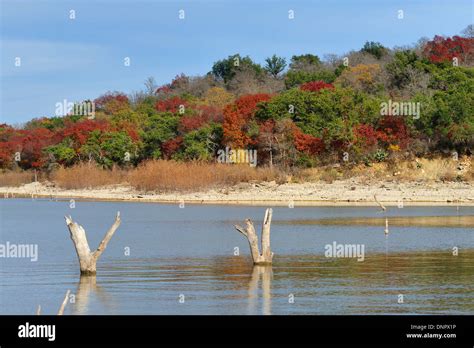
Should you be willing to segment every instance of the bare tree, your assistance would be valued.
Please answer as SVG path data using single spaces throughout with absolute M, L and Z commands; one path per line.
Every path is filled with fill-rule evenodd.
M 264 220 L 262 226 L 261 243 L 262 253 L 260 253 L 259 246 L 258 237 L 255 231 L 253 223 L 250 219 L 246 219 L 246 228 L 237 225 L 233 226 L 248 239 L 249 245 L 250 247 L 254 265 L 271 265 L 273 257 L 273 252 L 271 252 L 270 243 L 270 231 L 272 215 L 272 208 L 266 209 Z
M 463 29 L 461 33 L 464 37 L 469 38 L 474 38 L 474 26 L 473 24 L 469 24 L 465 29 Z
M 96 275 L 96 267 L 97 261 L 106 248 L 110 240 L 121 222 L 120 216 L 120 212 L 117 212 L 116 218 L 113 224 L 105 235 L 98 247 L 94 252 L 91 252 L 87 239 L 85 230 L 82 226 L 72 220 L 71 216 L 65 216 L 67 226 L 70 232 L 70 236 L 74 244 L 79 261 L 81 275 Z
M 128 94 L 128 98 L 131 104 L 135 107 L 146 99 L 152 97 L 147 93 L 149 92 L 139 91 L 132 91 L 132 92 Z
M 327 68 L 331 68 L 334 69 L 338 67 L 339 65 L 343 63 L 343 57 L 341 57 L 336 54 L 325 54 L 323 58 L 324 58 L 323 63 Z
M 244 66 L 236 72 L 232 79 L 228 82 L 228 89 L 239 96 L 247 94 L 252 94 L 261 93 L 263 88 L 261 81 L 253 68 Z
M 191 94 L 200 98 L 204 97 L 207 91 L 211 88 L 219 85 L 218 81 L 217 83 L 211 76 L 204 75 L 206 76 L 193 76 L 189 78 L 189 82 L 185 91 L 184 92 Z
M 279 163 L 279 165 L 287 169 L 292 165 L 297 157 L 297 152 L 294 144 L 293 131 L 293 122 L 289 119 L 283 119 L 276 122 L 274 130 L 275 138 L 274 137 L 275 142 L 273 145 L 274 151 L 274 155 L 273 159 L 275 163 Z
M 275 134 L 274 134 L 272 129 L 265 129 L 260 131 L 258 139 L 259 141 L 260 146 L 262 150 L 268 153 L 269 157 L 269 165 L 272 169 L 273 165 L 273 152 L 275 148 Z
M 149 95 L 154 95 L 158 87 L 154 78 L 155 77 L 149 77 L 147 78 L 144 83 L 146 89 L 146 93 Z

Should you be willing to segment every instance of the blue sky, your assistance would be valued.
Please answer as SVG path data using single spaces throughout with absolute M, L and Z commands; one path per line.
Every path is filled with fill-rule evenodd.
M 144 80 L 152 75 L 159 84 L 169 82 L 176 74 L 199 75 L 207 73 L 215 61 L 235 53 L 251 56 L 256 62 L 263 63 L 265 58 L 274 54 L 290 58 L 293 54 L 312 53 L 322 57 L 329 52 L 339 54 L 362 47 L 365 41 L 378 41 L 389 47 L 411 44 L 423 36 L 432 38 L 436 34 L 455 35 L 473 21 L 473 0 L 431 1 L 427 0 L 293 1 L 262 0 L 244 1 L 204 0 L 180 1 L 124 0 L 91 0 L 71 1 L 49 0 L 0 0 L 1 8 L 1 87 L 0 123 L 19 124 L 36 117 L 55 115 L 55 104 L 64 100 L 75 101 L 94 98 L 108 91 L 121 91 L 127 93 L 142 89 Z M 124 57 L 130 57 L 131 64 L 128 68 L 123 65 Z M 178 14 L 182 8 L 185 12 L 185 20 L 179 20 Z M 398 10 L 404 10 L 404 20 L 397 19 Z M 75 11 L 77 19 L 69 20 L 70 9 Z M 15 57 L 21 57 L 21 67 L 15 67 Z M 294 10 L 294 20 L 288 19 L 288 10 Z

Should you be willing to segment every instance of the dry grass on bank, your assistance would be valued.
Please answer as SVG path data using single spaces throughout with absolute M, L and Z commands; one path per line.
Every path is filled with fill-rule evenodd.
M 11 171 L 7 172 L 1 172 L 0 175 L 0 187 L 15 187 L 23 185 L 31 182 L 34 181 L 34 173 L 29 171 Z
M 268 168 L 253 168 L 247 165 L 237 165 L 215 164 L 196 162 L 181 162 L 158 160 L 146 162 L 133 169 L 128 170 L 120 169 L 115 167 L 111 170 L 102 169 L 91 163 L 82 163 L 68 168 L 60 167 L 50 174 L 50 180 L 60 187 L 66 189 L 86 189 L 114 185 L 127 184 L 140 191 L 171 191 L 178 190 L 183 191 L 204 189 L 214 187 L 231 186 L 241 182 L 281 180 L 282 174 L 277 170 L 272 170 Z
M 291 177 L 276 168 L 272 169 L 267 167 L 253 168 L 247 165 L 236 165 L 195 162 L 180 162 L 159 160 L 146 162 L 133 169 L 126 170 L 115 167 L 111 170 L 101 169 L 93 163 L 81 163 L 69 168 L 60 167 L 53 171 L 47 179 L 44 174 L 38 175 L 38 181 L 50 180 L 57 186 L 64 189 L 89 189 L 115 185 L 128 185 L 140 191 L 188 191 L 227 187 L 243 182 L 254 182 L 275 181 L 280 184 L 289 181 L 297 183 L 323 181 L 329 183 L 339 180 L 356 178 L 361 182 L 369 183 L 375 181 L 393 180 L 402 181 L 450 181 L 461 180 L 474 182 L 474 166 L 470 164 L 469 158 L 463 158 L 458 162 L 448 159 L 420 159 L 416 161 L 393 163 L 376 163 L 369 167 L 362 165 L 349 168 L 344 166 L 336 167 L 331 166 L 301 170 Z M 13 171 L 0 173 L 0 186 L 17 186 L 34 181 L 34 173 L 30 171 Z
M 123 184 L 126 183 L 127 171 L 115 167 L 110 170 L 99 168 L 95 163 L 80 163 L 71 167 L 60 167 L 52 172 L 50 176 L 50 180 L 60 187 L 66 189 L 81 189 L 94 188 L 104 186 Z
M 451 159 L 420 159 L 418 162 L 419 164 L 411 162 L 404 162 L 397 166 L 396 170 L 400 173 L 400 178 L 404 180 L 411 180 L 434 181 L 438 180 L 453 181 L 457 180 L 457 178 L 463 174 L 458 170 L 459 162 L 454 161 Z
M 474 181 L 474 169 L 467 157 L 457 162 L 450 159 L 420 159 L 416 161 L 406 161 L 394 163 L 386 162 L 374 163 L 370 168 L 362 164 L 351 168 L 330 166 L 326 167 L 306 169 L 301 171 L 297 176 L 296 180 L 301 182 L 310 181 L 323 181 L 329 183 L 339 180 L 354 178 L 358 178 L 362 181 L 368 182 L 375 180 L 419 181 L 427 182 L 434 181 L 454 181 L 459 180 L 470 181 Z M 457 169 L 460 167 L 464 168 L 463 170 Z
M 469 181 L 474 182 L 474 164 L 473 166 L 472 163 L 466 172 L 464 176 L 466 181 Z
M 196 190 L 213 187 L 231 186 L 241 182 L 258 181 L 281 181 L 282 173 L 275 169 L 265 168 L 253 168 L 248 165 L 232 165 L 212 163 L 212 164 L 196 162 L 179 162 L 159 160 L 146 162 L 130 172 L 128 177 L 128 181 L 130 185 L 142 191 Z

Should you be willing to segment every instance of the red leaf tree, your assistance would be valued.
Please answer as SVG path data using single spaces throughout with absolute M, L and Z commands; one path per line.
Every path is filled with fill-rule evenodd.
M 75 122 L 76 123 L 68 122 L 64 129 L 59 132 L 60 140 L 66 138 L 70 138 L 73 142 L 73 147 L 77 152 L 81 146 L 84 145 L 88 138 L 90 133 L 95 130 L 99 130 L 103 132 L 109 130 L 109 125 L 107 121 L 101 120 L 83 120 L 85 121 Z
M 225 107 L 224 112 L 223 132 L 224 134 L 224 144 L 228 145 L 235 148 L 243 148 L 250 144 L 253 141 L 247 133 L 249 122 L 253 119 L 258 103 L 267 101 L 271 99 L 271 95 L 267 94 L 255 94 L 251 95 L 246 95 L 242 96 L 233 103 Z
M 465 38 L 458 36 L 449 37 L 445 38 L 441 36 L 435 36 L 433 40 L 426 43 L 423 52 L 424 56 L 434 63 L 451 62 L 454 57 L 458 58 L 459 63 L 463 63 L 470 57 L 474 56 L 474 38 Z
M 112 114 L 121 109 L 125 108 L 129 106 L 129 101 L 128 97 L 124 94 L 119 92 L 109 92 L 105 94 L 94 100 L 95 107 L 97 111 L 102 111 L 108 114 Z
M 174 153 L 176 153 L 179 149 L 183 143 L 183 138 L 180 136 L 177 137 L 169 140 L 163 143 L 161 147 L 163 154 L 164 158 L 166 159 L 170 159 Z
M 179 110 L 180 105 L 187 106 L 187 102 L 183 99 L 177 96 L 173 96 L 173 97 L 163 100 L 157 102 L 155 106 L 155 107 L 158 112 L 166 112 L 168 111 L 173 113 L 177 113 Z
M 306 91 L 317 92 L 323 89 L 334 89 L 334 86 L 331 84 L 320 80 L 318 81 L 313 81 L 305 83 L 303 83 L 300 87 L 300 89 Z
M 47 161 L 48 157 L 43 151 L 43 149 L 57 142 L 57 138 L 54 133 L 44 128 L 36 128 L 29 130 L 14 130 L 10 127 L 2 127 L 2 140 L 0 143 L 0 159 L 2 166 L 6 167 L 12 164 L 15 159 L 16 153 L 19 153 L 19 161 L 17 161 L 18 165 L 25 169 L 42 167 Z
M 402 150 L 408 146 L 410 138 L 409 137 L 409 131 L 407 126 L 403 117 L 397 116 L 387 115 L 382 118 L 379 122 L 377 128 L 377 138 L 388 145 L 393 144 L 399 145 Z
M 293 133 L 295 148 L 299 151 L 306 153 L 310 155 L 314 155 L 318 154 L 324 150 L 324 141 L 320 138 L 307 134 L 303 133 L 301 129 L 296 126 L 295 125 Z
M 361 145 L 365 148 L 369 148 L 377 144 L 380 137 L 379 132 L 374 129 L 371 125 L 365 124 L 361 124 L 354 126 L 353 131 L 356 143 Z
M 222 111 L 218 108 L 212 106 L 202 105 L 193 106 L 193 113 L 190 115 L 185 115 L 180 118 L 179 125 L 179 132 L 186 133 L 190 131 L 195 130 L 211 122 L 221 123 L 223 119 L 223 115 Z

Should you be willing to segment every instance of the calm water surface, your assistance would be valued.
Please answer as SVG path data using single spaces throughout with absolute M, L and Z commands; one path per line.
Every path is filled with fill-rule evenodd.
M 258 226 L 264 216 L 265 207 L 187 205 L 183 210 L 176 205 L 98 202 L 76 202 L 75 209 L 70 209 L 68 201 L 4 199 L 0 201 L 0 243 L 38 244 L 39 256 L 37 263 L 26 259 L 0 258 L 0 314 L 34 314 L 39 303 L 44 314 L 56 314 L 67 289 L 75 293 L 75 303 L 68 304 L 65 314 L 403 314 L 474 314 L 474 227 L 469 225 L 453 227 L 420 227 L 415 225 L 391 226 L 389 236 L 384 235 L 384 223 L 375 227 L 372 219 L 386 216 L 372 207 L 348 207 L 274 208 L 272 228 L 272 248 L 275 254 L 273 267 L 252 267 L 247 241 L 232 226 L 250 216 Z M 91 248 L 95 248 L 112 222 L 117 210 L 121 211 L 122 223 L 98 263 L 98 277 L 80 277 L 76 255 L 63 216 L 70 215 L 86 229 Z M 421 207 L 389 208 L 386 217 L 418 216 L 458 216 L 474 215 L 474 207 Z M 365 260 L 325 258 L 324 246 L 334 243 L 365 244 Z M 300 221 L 322 219 L 340 220 L 342 224 L 307 224 Z M 345 218 L 370 218 L 371 224 L 343 224 Z M 452 256 L 453 247 L 459 247 L 459 256 Z M 404 295 L 404 304 L 397 303 L 399 293 Z M 179 303 L 180 295 L 184 295 L 184 303 Z M 240 256 L 233 255 L 237 246 Z M 292 294 L 295 303 L 288 303 Z

